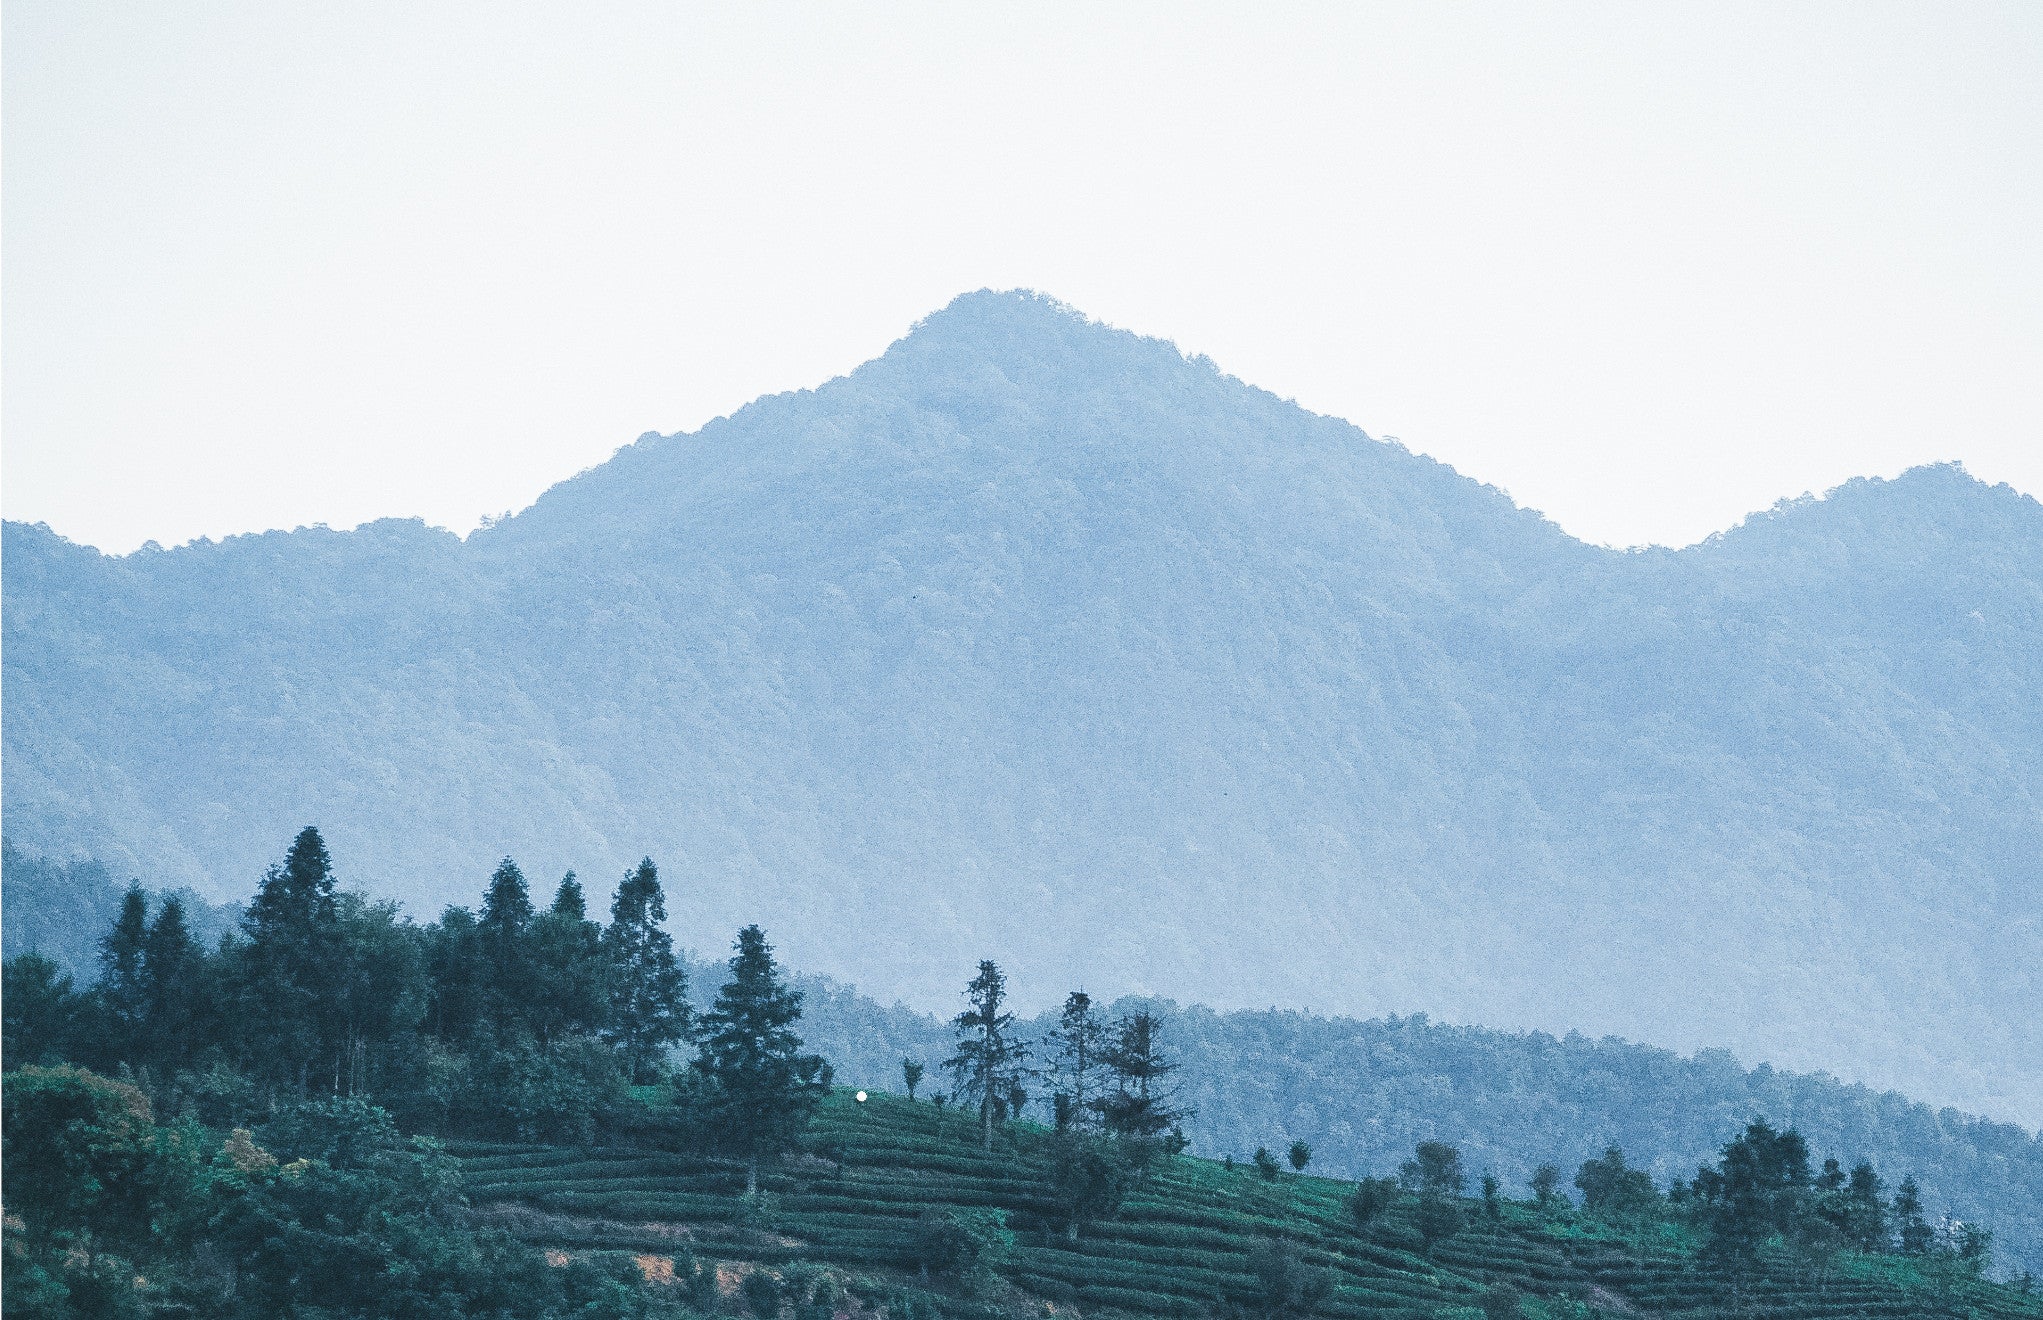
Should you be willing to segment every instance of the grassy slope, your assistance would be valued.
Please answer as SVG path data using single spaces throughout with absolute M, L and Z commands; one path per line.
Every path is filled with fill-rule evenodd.
M 1471 1210 L 1471 1229 L 1426 1257 L 1401 1214 L 1363 1234 L 1343 1209 L 1349 1183 L 1288 1175 L 1275 1183 L 1206 1160 L 1177 1159 L 1112 1222 L 1090 1228 L 1076 1248 L 1066 1245 L 1042 1170 L 1040 1131 L 1004 1134 L 993 1153 L 981 1153 L 969 1116 L 878 1094 L 861 1107 L 840 1091 L 830 1098 L 806 1140 L 807 1154 L 767 1179 L 765 1207 L 749 1216 L 737 1195 L 742 1174 L 725 1163 L 651 1151 L 467 1145 L 458 1147 L 475 1203 L 534 1243 L 571 1250 L 671 1251 L 684 1240 L 704 1259 L 778 1267 L 800 1260 L 825 1263 L 884 1284 L 911 1280 L 915 1218 L 931 1205 L 1006 1209 L 1019 1244 L 1001 1268 L 1005 1289 L 991 1298 L 996 1309 L 1041 1314 L 1040 1302 L 1149 1315 L 1195 1315 L 1254 1296 L 1247 1254 L 1263 1237 L 1282 1236 L 1339 1280 L 1322 1313 L 1333 1316 L 1433 1315 L 1474 1304 L 1488 1286 L 1505 1281 L 1534 1296 L 1528 1315 L 1711 1313 L 1731 1302 L 1728 1282 L 1694 1266 L 1694 1241 L 1671 1225 L 1632 1240 L 1580 1222 L 1547 1222 L 1512 1203 L 1493 1230 Z M 1742 1314 L 1769 1316 L 2043 1316 L 2043 1300 L 1969 1283 L 1946 1295 L 1898 1261 L 1845 1261 L 1824 1284 L 1779 1265 L 1744 1293 Z

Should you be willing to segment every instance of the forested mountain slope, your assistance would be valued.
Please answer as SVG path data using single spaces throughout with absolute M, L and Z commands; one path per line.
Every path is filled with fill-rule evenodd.
M 532 871 L 613 875 L 645 852 L 662 861 L 681 939 L 762 921 L 793 963 L 933 1007 L 950 1003 L 953 969 L 993 955 L 1039 1005 L 1077 984 L 1241 1007 L 1274 1003 L 1608 1033 L 1818 1068 L 2031 1124 L 2043 1115 L 2043 508 L 1943 467 L 1783 506 L 1690 550 L 1625 553 L 1583 546 L 1492 488 L 1042 299 L 984 292 L 959 299 L 871 364 L 815 390 L 766 398 L 691 435 L 649 436 L 466 541 L 408 522 L 253 536 L 111 559 L 18 523 L 5 528 L 5 809 L 10 841 L 230 899 L 245 896 L 280 838 L 316 820 L 358 883 L 427 911 L 474 888 L 473 858 L 513 853 Z

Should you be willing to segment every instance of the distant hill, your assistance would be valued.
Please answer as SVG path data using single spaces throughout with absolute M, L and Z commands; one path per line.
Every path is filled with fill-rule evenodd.
M 99 942 L 112 929 L 128 886 L 97 861 L 62 863 L 25 856 L 6 842 L 0 842 L 0 946 L 6 958 L 34 952 L 53 961 L 81 987 L 95 981 L 100 973 Z M 183 904 L 189 929 L 204 946 L 212 947 L 241 920 L 240 904 L 213 905 L 189 888 L 173 891 Z M 150 912 L 155 913 L 164 894 L 151 892 Z
M 644 852 L 662 861 L 677 931 L 702 946 L 757 918 L 793 962 L 929 1008 L 950 1004 L 958 967 L 997 956 L 1035 1007 L 1075 984 L 1246 1008 L 1273 1004 L 1625 1035 L 1683 1049 L 1714 1045 L 2043 1126 L 2043 545 L 2043 507 L 1944 466 L 1784 505 L 1696 548 L 1628 553 L 1585 546 L 1492 488 L 1037 296 L 968 294 L 850 377 L 760 401 L 691 435 L 648 436 L 466 541 L 407 521 L 250 536 L 110 559 L 37 527 L 7 524 L 4 549 L 4 817 L 17 846 L 240 899 L 300 824 L 319 822 L 350 880 L 425 910 L 475 892 L 474 858 L 512 853 L 534 874 L 614 875 Z

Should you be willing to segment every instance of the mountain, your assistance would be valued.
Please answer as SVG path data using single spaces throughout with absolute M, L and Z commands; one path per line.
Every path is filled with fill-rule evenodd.
M 113 558 L 11 522 L 4 544 L 4 814 L 11 843 L 236 900 L 304 822 L 319 822 L 349 880 L 427 911 L 476 891 L 475 857 L 515 854 L 529 871 L 614 875 L 645 852 L 661 860 L 677 932 L 702 948 L 759 919 L 793 963 L 923 1007 L 948 1008 L 975 958 L 1000 958 L 1033 1008 L 1076 984 L 1247 1008 L 1277 1003 L 1359 1015 L 1420 1009 L 1455 1020 L 1717 1047 L 2043 1126 L 2043 543 L 2043 507 L 1944 466 L 1788 503 L 1691 549 L 1617 552 L 1581 544 L 1492 488 L 1037 296 L 967 294 L 849 377 L 757 402 L 690 435 L 648 436 L 466 540 L 409 521 L 264 534 Z

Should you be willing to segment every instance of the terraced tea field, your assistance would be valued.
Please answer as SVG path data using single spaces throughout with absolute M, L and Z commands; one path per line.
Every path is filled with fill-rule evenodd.
M 646 1148 L 572 1148 L 457 1144 L 471 1200 L 483 1217 L 555 1252 L 627 1252 L 652 1271 L 674 1256 L 715 1264 L 726 1289 L 754 1268 L 783 1273 L 800 1262 L 830 1268 L 857 1301 L 871 1307 L 891 1290 L 933 1287 L 917 1275 L 917 1218 L 933 1206 L 1004 1210 L 1017 1244 L 998 1267 L 999 1283 L 969 1300 L 932 1292 L 920 1303 L 948 1313 L 1200 1315 L 1270 1314 L 1267 1291 L 1252 1268 L 1251 1254 L 1271 1239 L 1282 1240 L 1305 1265 L 1326 1271 L 1334 1286 L 1313 1313 L 1333 1317 L 1481 1316 L 1485 1296 L 1506 1286 L 1524 1294 L 1522 1315 L 1537 1317 L 1738 1315 L 1781 1320 L 1826 1317 L 2043 1317 L 2043 1299 L 1960 1279 L 1937 1280 L 1896 1259 L 1846 1257 L 1823 1273 L 1773 1258 L 1757 1277 L 1736 1281 L 1697 1262 L 1695 1237 L 1678 1225 L 1658 1224 L 1630 1236 L 1567 1215 L 1549 1219 L 1508 1201 L 1493 1224 L 1469 1201 L 1466 1229 L 1428 1254 L 1401 1208 L 1364 1231 L 1346 1211 L 1349 1182 L 1289 1175 L 1268 1182 L 1253 1169 L 1188 1158 L 1169 1159 L 1114 1219 L 1069 1240 L 1047 1176 L 1047 1133 L 1027 1127 L 1001 1134 L 992 1153 L 981 1151 L 973 1116 L 882 1094 L 860 1104 L 842 1091 L 831 1095 L 805 1139 L 803 1154 L 764 1174 L 757 1206 L 742 1198 L 743 1170 L 731 1162 Z

